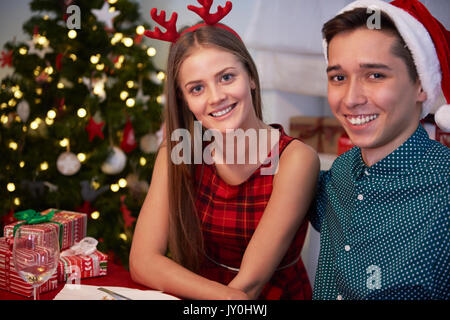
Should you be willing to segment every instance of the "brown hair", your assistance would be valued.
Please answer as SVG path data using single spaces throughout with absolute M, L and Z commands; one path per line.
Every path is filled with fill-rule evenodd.
M 178 75 L 181 65 L 195 47 L 212 46 L 225 50 L 235 55 L 243 64 L 249 74 L 249 78 L 253 80 L 256 86 L 252 93 L 252 100 L 256 115 L 260 119 L 262 119 L 262 111 L 259 78 L 255 64 L 242 41 L 229 31 L 221 28 L 206 26 L 202 26 L 191 32 L 184 33 L 170 49 L 169 53 L 165 91 L 167 104 L 165 110 L 166 140 L 169 163 L 169 248 L 172 259 L 194 272 L 198 269 L 204 251 L 201 227 L 195 204 L 195 170 L 193 158 L 189 164 L 182 163 L 177 165 L 170 161 L 172 150 L 177 142 L 171 141 L 171 133 L 175 130 L 180 128 L 189 130 L 192 142 L 194 138 L 194 124 L 195 118 L 185 102 L 181 90 L 178 85 Z M 192 158 L 194 153 L 192 149 Z
M 322 29 L 323 38 L 330 44 L 330 41 L 338 34 L 344 32 L 353 31 L 360 28 L 367 28 L 367 23 L 370 13 L 368 13 L 366 8 L 357 8 L 340 14 L 325 23 Z M 400 58 L 405 62 L 411 80 L 414 84 L 418 78 L 416 67 L 411 53 L 397 29 L 391 18 L 381 10 L 380 18 L 381 32 L 385 32 L 395 36 L 397 40 L 393 45 L 391 49 L 391 53 Z

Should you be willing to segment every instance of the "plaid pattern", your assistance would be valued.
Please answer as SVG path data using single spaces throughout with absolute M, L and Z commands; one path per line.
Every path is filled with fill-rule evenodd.
M 272 192 L 273 175 L 260 175 L 261 167 L 256 170 L 247 181 L 239 185 L 232 186 L 223 181 L 217 173 L 215 166 L 203 164 L 196 167 L 196 179 L 199 183 L 196 204 L 200 216 L 207 257 L 202 264 L 201 275 L 227 285 L 235 276 L 236 272 L 221 266 L 211 260 L 233 268 L 239 268 L 245 250 L 263 214 Z M 271 279 L 265 286 L 259 298 L 264 299 L 311 299 L 312 291 L 301 257 L 296 264 L 275 272 Z M 304 241 L 308 225 L 306 219 L 299 229 L 293 241 L 279 267 L 289 265 L 299 257 Z M 279 155 L 294 138 L 287 136 L 280 125 L 271 125 L 280 131 L 280 136 Z

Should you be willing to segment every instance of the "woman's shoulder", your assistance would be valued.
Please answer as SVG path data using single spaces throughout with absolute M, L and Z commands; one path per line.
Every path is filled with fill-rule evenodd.
M 319 158 L 317 153 L 315 149 L 299 140 L 295 138 L 291 138 L 288 143 L 283 150 L 282 154 L 280 156 L 280 163 L 285 163 L 295 165 L 315 164 L 319 164 Z

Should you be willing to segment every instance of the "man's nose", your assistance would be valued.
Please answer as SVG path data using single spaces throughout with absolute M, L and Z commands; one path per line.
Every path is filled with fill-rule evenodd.
M 365 94 L 365 90 L 363 85 L 360 81 L 360 80 L 355 78 L 350 80 L 348 84 L 346 89 L 345 94 L 343 101 L 347 107 L 351 108 L 356 107 L 356 106 L 365 104 L 367 102 L 367 98 Z

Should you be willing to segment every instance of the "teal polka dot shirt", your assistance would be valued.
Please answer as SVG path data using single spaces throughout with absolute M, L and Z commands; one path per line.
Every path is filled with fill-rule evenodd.
M 366 166 L 362 159 L 360 149 L 355 147 L 337 158 L 329 171 L 321 171 L 316 199 L 310 214 L 310 220 L 315 229 L 320 232 L 320 252 L 312 299 L 336 299 L 340 300 L 371 299 L 450 299 L 449 221 L 450 209 L 450 149 L 430 138 L 420 124 L 414 134 L 397 149 L 385 158 L 370 167 Z

